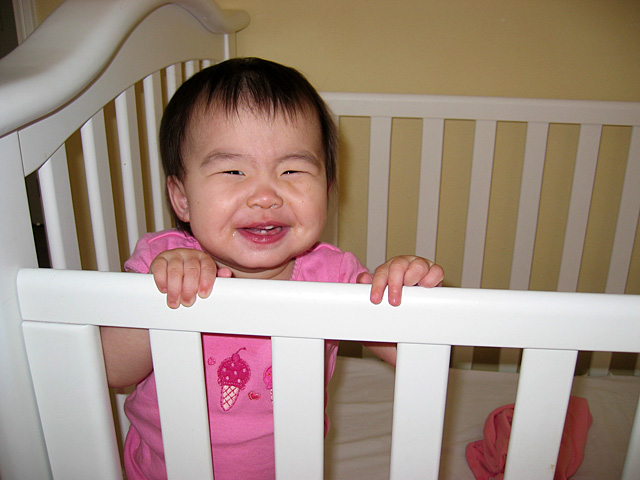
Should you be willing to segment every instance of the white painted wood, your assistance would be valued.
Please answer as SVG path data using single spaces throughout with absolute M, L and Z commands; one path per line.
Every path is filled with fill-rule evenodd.
M 370 153 L 368 199 L 366 264 L 371 272 L 386 261 L 386 251 L 388 204 L 391 133 L 392 117 L 376 117 L 371 119 L 370 136 Z
M 565 350 L 552 351 L 526 349 L 523 356 L 505 470 L 505 479 L 553 479 L 568 405 L 577 355 L 577 351 Z
M 636 352 L 640 349 L 640 295 L 626 295 L 450 288 L 425 289 L 417 287 L 406 287 L 400 309 L 387 304 L 373 305 L 369 299 L 369 286 L 356 284 L 327 284 L 311 282 L 291 282 L 220 278 L 216 280 L 216 295 L 178 312 L 166 308 L 166 299 L 157 291 L 152 276 L 132 273 L 22 269 L 17 277 L 23 317 L 34 320 L 74 323 L 91 323 L 139 328 L 174 329 L 179 315 L 180 330 L 272 336 L 299 336 L 305 338 L 326 338 L 452 345 Z M 299 322 L 301 317 L 308 318 L 310 305 L 323 322 Z M 234 318 L 234 322 L 212 325 L 212 316 Z M 285 301 L 288 307 L 286 316 L 280 307 Z M 259 316 L 254 315 L 257 303 L 261 306 Z M 72 318 L 68 314 L 70 309 L 76 313 Z
M 17 132 L 0 138 L 0 156 L 3 165 L 0 183 L 0 224 L 12 226 L 3 229 L 0 244 L 0 425 L 0 464 L 2 468 L 2 476 L 8 480 L 25 478 L 52 479 L 30 374 L 21 327 L 21 316 L 17 295 L 16 276 L 19 268 L 26 266 L 35 267 L 37 263 L 23 173 L 20 157 L 20 148 Z
M 149 170 L 151 189 L 151 196 L 154 224 L 154 230 L 160 231 L 170 227 L 170 219 L 165 192 L 165 180 L 159 151 L 158 138 L 159 128 L 163 109 L 162 96 L 161 76 L 160 72 L 155 72 L 143 79 L 143 88 L 145 104 L 145 117 L 147 136 L 147 146 L 149 158 Z
M 13 0 L 12 2 L 18 43 L 22 43 L 35 29 L 37 25 L 37 21 L 36 8 L 34 0 Z
M 159 407 L 166 466 L 168 477 L 177 479 L 186 478 L 199 479 L 212 478 L 213 474 L 204 369 L 201 334 L 191 332 L 174 332 L 158 330 L 150 330 L 150 337 Z
M 590 207 L 596 170 L 601 133 L 601 125 L 581 125 L 570 201 L 557 289 L 565 292 L 576 291 L 579 276 Z
M 170 7 L 156 10 L 129 35 L 111 61 L 108 68 L 88 86 L 82 88 L 73 94 L 74 99 L 62 109 L 60 104 L 56 104 L 56 111 L 21 129 L 20 136 L 25 174 L 31 173 L 56 151 L 64 140 L 79 128 L 101 108 L 127 88 L 153 72 L 162 69 L 167 65 L 198 56 L 222 59 L 224 54 L 222 38 L 195 26 L 200 25 L 191 14 L 180 8 Z M 50 88 L 57 85 L 47 71 L 44 78 L 32 79 L 35 85 L 28 81 L 21 83 L 23 102 L 29 102 L 38 97 L 33 93 L 39 90 L 49 91 L 53 97 L 57 93 Z M 4 82 L 10 78 L 3 68 L 7 65 L 4 58 L 0 63 L 0 97 L 6 98 L 12 94 L 13 85 L 6 86 Z M 77 8 L 82 9 L 82 5 L 89 3 L 114 3 L 114 0 L 102 2 L 85 2 L 79 0 Z M 3 108 L 0 112 L 0 132 L 4 116 L 11 111 Z M 16 70 L 25 71 L 24 65 L 32 64 L 32 59 L 22 59 L 24 64 Z M 74 81 L 82 69 L 70 69 Z M 118 24 L 110 34 L 115 34 L 122 27 Z M 94 50 L 83 56 L 92 57 L 97 54 Z M 39 65 L 34 67 L 36 72 L 45 66 Z M 148 45 L 155 45 L 151 50 Z M 158 35 L 158 30 L 164 34 Z
M 42 424 L 52 471 L 54 478 L 91 478 L 108 480 L 121 479 L 122 475 L 104 366 L 99 330 L 96 326 L 67 325 L 26 322 L 22 326 Z M 98 438 L 100 447 L 96 448 Z
M 640 125 L 640 113 L 635 102 L 612 102 L 486 97 L 437 95 L 387 94 L 366 93 L 324 92 L 323 97 L 329 104 L 333 112 L 342 116 L 388 116 L 412 118 L 436 118 L 470 120 L 492 120 L 526 122 L 614 125 Z
M 605 293 L 624 293 L 626 288 L 627 280 L 635 238 L 635 232 L 640 212 L 640 190 L 638 186 L 640 182 L 640 127 L 636 126 L 632 130 L 624 182 L 615 233 Z
M 416 247 L 416 254 L 432 260 L 436 258 L 436 249 L 439 212 L 440 185 L 441 177 L 444 130 L 444 119 L 423 119 L 423 126 L 420 175 Z
M 80 0 L 71 0 L 63 3 L 47 17 L 43 23 L 22 44 L 18 52 L 8 56 L 0 63 L 0 95 L 3 99 L 3 107 L 0 116 L 0 136 L 53 111 L 73 98 L 101 73 L 125 40 L 144 17 L 165 16 L 174 21 L 175 29 L 169 28 L 155 30 L 156 34 L 143 48 L 138 57 L 170 56 L 158 46 L 164 41 L 161 37 L 173 37 L 179 28 L 180 14 L 190 16 L 191 31 L 182 34 L 183 38 L 176 39 L 178 44 L 191 41 L 196 34 L 193 27 L 194 23 L 200 22 L 209 41 L 200 47 L 194 43 L 188 49 L 191 59 L 199 48 L 211 48 L 211 32 L 223 33 L 236 31 L 245 27 L 249 20 L 246 12 L 220 9 L 215 3 L 202 0 L 185 0 L 173 2 L 178 5 L 165 8 L 158 8 L 168 3 L 161 0 L 141 0 L 124 4 L 118 1 L 87 2 Z M 73 29 L 74 35 L 69 35 L 70 24 Z M 225 41 L 222 34 L 220 40 Z
M 475 130 L 468 209 L 461 286 L 479 288 L 481 284 L 488 215 L 495 144 L 497 121 L 477 121 Z
M 81 128 L 81 134 L 88 194 L 94 243 L 98 270 L 105 271 L 119 271 L 120 267 L 112 189 L 105 127 L 104 114 L 101 110 Z
M 314 479 L 323 480 L 324 454 L 324 356 L 325 348 L 323 339 L 272 337 L 272 348 L 274 419 L 274 435 L 276 466 L 276 475 L 279 480 Z
M 196 73 L 200 71 L 200 61 L 198 60 L 190 60 L 186 62 L 185 63 L 185 80 L 188 79 Z
M 489 206 L 490 190 L 493 166 L 497 121 L 477 121 L 475 129 L 469 197 L 461 282 L 462 287 L 480 288 L 481 284 Z M 471 369 L 473 362 L 473 348 L 457 346 L 453 352 L 452 365 L 456 368 Z
M 529 286 L 537 225 L 548 132 L 548 123 L 529 123 L 527 129 L 521 186 L 520 190 L 512 266 L 510 280 L 510 289 L 526 290 Z
M 43 166 L 38 172 L 38 176 L 49 251 L 52 268 L 61 269 L 81 269 L 79 250 L 67 163 L 66 150 L 64 144 Z
M 182 65 L 178 63 L 178 64 L 169 65 L 165 70 L 166 81 L 165 92 L 167 101 L 169 101 L 178 88 L 183 82 Z
M 135 87 L 130 87 L 116 98 L 115 103 L 119 149 L 122 178 L 128 241 L 130 250 L 132 253 L 138 239 L 147 231 L 145 216 L 140 151 L 135 91 Z
M 421 345 L 405 343 L 398 345 L 394 398 L 390 480 L 438 478 L 441 450 L 449 369 L 450 349 L 449 345 Z

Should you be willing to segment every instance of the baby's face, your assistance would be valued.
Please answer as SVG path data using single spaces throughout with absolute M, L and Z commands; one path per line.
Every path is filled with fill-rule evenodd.
M 318 241 L 325 225 L 328 191 L 325 169 L 325 158 L 318 121 L 315 116 L 299 113 L 294 121 L 280 113 L 272 119 L 242 108 L 237 115 L 209 114 L 195 118 L 185 143 L 184 159 L 186 174 L 183 182 L 173 179 L 169 179 L 168 186 L 173 206 L 179 218 L 190 223 L 193 235 L 220 266 L 230 267 L 236 277 L 288 279 L 292 273 L 294 257 L 309 249 Z

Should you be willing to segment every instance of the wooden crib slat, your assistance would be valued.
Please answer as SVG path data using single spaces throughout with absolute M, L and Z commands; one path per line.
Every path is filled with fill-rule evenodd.
M 567 292 L 576 291 L 581 264 L 585 238 L 596 170 L 601 134 L 601 125 L 581 125 L 570 201 L 557 289 L 559 291 Z
M 394 396 L 390 480 L 438 478 L 441 452 L 448 378 L 448 371 L 451 348 L 446 345 L 424 345 L 401 343 L 398 347 Z
M 201 337 L 200 333 L 150 330 L 150 337 L 158 397 L 167 475 L 169 479 L 211 479 L 213 475 L 210 438 Z M 189 396 L 179 393 L 189 391 Z
M 65 145 L 62 145 L 50 159 L 39 169 L 38 174 L 49 251 L 52 269 L 71 269 L 80 270 L 81 266 L 74 213 L 72 201 Z
M 116 98 L 115 103 L 120 157 L 128 241 L 130 250 L 132 253 L 138 239 L 146 232 L 146 224 L 143 198 L 137 198 L 142 195 L 143 190 L 138 129 L 137 114 L 135 99 L 135 87 L 130 87 Z
M 577 351 L 543 350 L 524 349 L 523 355 L 505 471 L 505 480 L 529 478 L 542 480 L 553 479 L 568 405 L 577 355 Z
M 165 185 L 159 150 L 158 139 L 159 127 L 163 110 L 162 95 L 161 76 L 160 72 L 156 72 L 148 76 L 143 81 L 143 86 L 145 109 L 145 117 L 147 136 L 147 146 L 149 158 L 149 170 L 151 189 L 151 196 L 154 224 L 154 230 L 159 231 L 169 228 L 170 224 L 169 210 L 166 206 Z
M 104 115 L 103 110 L 99 110 L 81 129 L 81 135 L 91 219 L 98 271 L 120 271 L 120 263 L 116 233 L 116 227 L 108 155 Z
M 539 209 L 549 123 L 530 122 L 527 127 L 522 177 L 515 236 L 513 257 L 510 280 L 510 289 L 525 290 L 529 287 Z
M 461 286 L 467 288 L 477 288 L 481 286 L 482 272 L 489 206 L 490 188 L 492 175 L 497 121 L 477 121 L 475 130 L 468 209 L 462 272 Z
M 186 62 L 185 63 L 185 80 L 188 79 L 200 70 L 200 62 L 196 60 L 191 60 Z
M 182 69 L 182 65 L 180 64 L 169 65 L 165 70 L 166 74 L 166 95 L 167 101 L 169 101 L 178 88 L 183 82 Z
M 627 280 L 635 238 L 636 228 L 640 214 L 640 190 L 638 186 L 640 182 L 640 127 L 635 126 L 632 131 L 619 211 L 614 238 L 605 292 L 610 293 L 624 293 L 626 288 Z
M 122 479 L 122 475 L 110 401 L 107 386 L 99 330 L 97 326 L 49 324 L 33 322 L 23 322 L 23 331 L 43 429 L 52 472 L 54 478 L 87 478 L 109 480 Z M 96 449 L 96 438 L 101 443 Z
M 276 472 L 277 480 L 295 480 L 299 479 L 322 480 L 324 464 L 324 364 L 325 344 L 323 339 L 301 339 L 281 337 L 272 337 L 272 351 L 274 418 L 274 433 Z M 304 389 L 300 390 L 302 383 L 296 379 L 304 379 Z
M 430 259 L 436 259 L 436 249 L 440 192 L 444 130 L 444 119 L 432 119 L 424 118 L 423 123 L 419 194 L 416 246 L 416 254 Z
M 489 205 L 490 189 L 493 167 L 497 122 L 489 120 L 476 121 L 473 151 L 471 178 L 468 206 L 467 221 L 462 269 L 461 286 L 467 288 L 479 288 L 481 284 Z M 452 367 L 469 370 L 473 363 L 473 348 L 457 346 L 453 351 Z
M 370 131 L 370 154 L 368 200 L 366 264 L 371 271 L 386 261 L 386 250 L 389 180 L 391 133 L 392 117 L 372 117 Z
M 529 286 L 537 226 L 539 208 L 549 126 L 549 123 L 529 122 L 527 128 L 519 202 L 510 281 L 510 289 L 521 290 L 527 290 Z M 498 371 L 503 372 L 517 372 L 521 354 L 520 349 L 502 348 L 499 352 L 499 358 Z

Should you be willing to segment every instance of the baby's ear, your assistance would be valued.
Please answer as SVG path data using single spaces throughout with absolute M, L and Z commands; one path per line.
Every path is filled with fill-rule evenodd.
M 189 222 L 189 205 L 185 190 L 182 181 L 175 176 L 167 176 L 167 191 L 173 209 L 177 217 L 184 222 Z

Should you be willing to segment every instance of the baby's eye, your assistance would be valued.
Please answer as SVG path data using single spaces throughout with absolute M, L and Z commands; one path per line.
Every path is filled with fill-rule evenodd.
M 293 174 L 300 173 L 300 171 L 294 170 L 288 170 L 284 172 L 283 171 L 283 175 L 289 175 Z
M 236 170 L 228 170 L 228 171 L 221 172 L 229 175 L 242 175 L 244 174 L 240 171 Z

